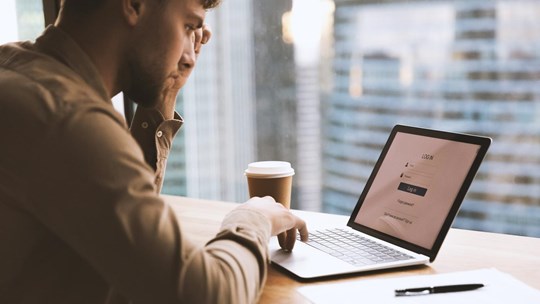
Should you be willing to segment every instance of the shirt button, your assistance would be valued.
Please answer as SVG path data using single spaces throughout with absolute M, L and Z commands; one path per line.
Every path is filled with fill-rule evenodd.
M 147 122 L 144 122 L 141 124 L 142 128 L 147 129 L 149 125 L 148 124 Z
M 162 137 L 163 133 L 162 131 L 158 131 L 157 133 L 157 137 L 160 137 L 158 138 Z

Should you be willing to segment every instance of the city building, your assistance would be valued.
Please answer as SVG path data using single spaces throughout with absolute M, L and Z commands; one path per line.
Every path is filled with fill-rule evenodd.
M 540 22 L 537 17 L 540 12 L 540 3 L 535 1 L 357 1 L 336 0 L 334 39 L 335 56 L 333 60 L 334 90 L 324 102 L 326 110 L 323 117 L 323 211 L 346 214 L 351 211 L 367 179 L 392 126 L 399 123 L 489 136 L 493 138 L 493 144 L 464 202 L 455 223 L 456 227 L 536 236 L 540 236 L 540 123 L 538 119 L 540 68 Z
M 296 120 L 294 57 L 293 47 L 282 40 L 281 16 L 291 9 L 291 0 L 253 2 L 248 0 L 223 1 L 220 7 L 208 13 L 206 22 L 212 26 L 213 35 L 210 43 L 204 47 L 192 76 L 178 98 L 178 110 L 185 118 L 185 123 L 174 143 L 168 163 L 163 192 L 194 197 L 242 202 L 248 198 L 246 179 L 243 173 L 249 162 L 264 160 L 284 160 L 296 165 Z

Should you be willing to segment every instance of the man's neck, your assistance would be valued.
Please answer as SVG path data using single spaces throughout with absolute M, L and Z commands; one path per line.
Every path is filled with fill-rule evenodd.
M 105 22 L 102 24 L 94 24 L 80 20 L 71 23 L 71 20 L 61 19 L 55 25 L 69 35 L 87 55 L 94 64 L 101 76 L 109 97 L 116 95 L 120 90 L 119 70 L 122 65 L 121 44 L 119 33 L 112 32 L 113 26 L 107 27 Z

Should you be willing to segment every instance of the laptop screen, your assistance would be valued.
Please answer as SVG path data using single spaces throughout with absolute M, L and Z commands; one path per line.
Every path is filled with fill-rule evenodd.
M 360 198 L 359 203 L 351 219 L 356 224 L 373 230 L 417 246 L 431 250 L 440 236 L 441 230 L 446 223 L 443 239 L 479 166 L 491 141 L 487 138 L 400 126 L 395 127 Z

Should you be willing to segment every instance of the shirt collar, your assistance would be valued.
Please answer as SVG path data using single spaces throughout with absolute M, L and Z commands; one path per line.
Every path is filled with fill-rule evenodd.
M 46 29 L 41 36 L 36 39 L 35 46 L 43 52 L 53 57 L 63 63 L 74 71 L 106 101 L 111 102 L 101 76 L 96 67 L 89 57 L 69 35 L 60 29 L 50 24 Z

